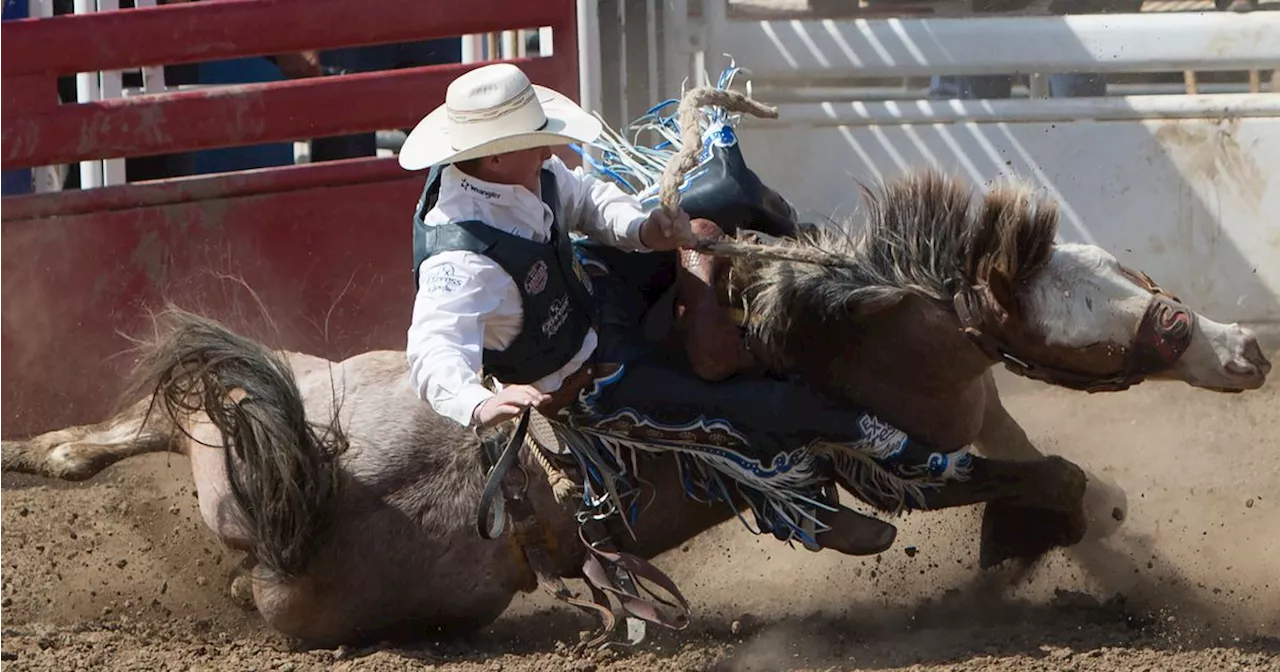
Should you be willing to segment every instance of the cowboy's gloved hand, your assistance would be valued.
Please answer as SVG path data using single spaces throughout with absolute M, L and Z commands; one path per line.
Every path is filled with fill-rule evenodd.
M 650 212 L 648 217 L 641 227 L 640 232 L 640 240 L 648 249 L 656 251 L 665 251 L 677 249 L 683 247 L 691 247 L 697 242 L 691 230 L 690 218 L 681 208 L 674 218 L 668 216 L 663 208 L 659 207 Z
M 528 406 L 536 407 L 551 400 L 550 396 L 530 385 L 513 385 L 503 389 L 476 407 L 472 414 L 475 425 L 482 428 L 489 427 L 519 416 L 523 409 Z

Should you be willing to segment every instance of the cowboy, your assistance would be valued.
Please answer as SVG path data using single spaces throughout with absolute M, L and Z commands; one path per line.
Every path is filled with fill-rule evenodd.
M 550 148 L 596 140 L 602 129 L 600 122 L 563 95 L 532 83 L 516 65 L 501 63 L 470 70 L 449 85 L 445 102 L 412 130 L 399 155 L 400 166 L 409 170 L 431 169 L 414 217 L 415 274 L 417 290 L 407 348 L 411 386 L 436 412 L 464 426 L 486 427 L 517 417 L 525 407 L 565 409 L 577 422 L 627 434 L 683 442 L 755 453 L 756 464 L 774 464 L 769 456 L 795 450 L 815 440 L 848 441 L 885 440 L 908 444 L 906 435 L 863 412 L 838 407 L 792 382 L 744 374 L 713 383 L 694 374 L 687 358 L 642 338 L 639 315 L 645 310 L 635 282 L 588 255 L 568 238 L 570 230 L 584 233 L 591 241 L 645 258 L 693 245 L 691 224 L 685 212 L 669 218 L 660 208 L 646 214 L 638 200 L 612 184 L 568 168 Z M 897 531 L 892 525 L 837 505 L 814 514 L 826 529 L 813 537 L 818 546 L 854 555 L 876 554 L 891 547 Z M 761 521 L 780 538 L 791 538 L 781 521 Z M 502 384 L 496 392 L 483 385 L 481 372 Z M 579 256 L 586 256 L 592 271 L 585 270 Z

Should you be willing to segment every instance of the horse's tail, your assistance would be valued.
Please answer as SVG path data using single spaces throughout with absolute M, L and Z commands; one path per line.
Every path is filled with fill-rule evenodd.
M 138 395 L 153 393 L 153 411 L 158 405 L 188 437 L 193 437 L 184 420 L 202 411 L 221 434 L 230 489 L 254 545 L 253 551 L 262 568 L 284 579 L 300 576 L 329 527 L 336 510 L 340 480 L 337 456 L 347 447 L 347 438 L 335 418 L 325 427 L 313 426 L 306 417 L 302 395 L 288 363 L 278 354 L 212 320 L 170 306 L 157 319 L 157 337 L 145 345 L 130 388 Z

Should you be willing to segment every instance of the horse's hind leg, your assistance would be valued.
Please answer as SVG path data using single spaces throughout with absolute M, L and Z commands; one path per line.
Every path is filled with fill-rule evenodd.
M 52 431 L 26 440 L 4 441 L 0 445 L 0 471 L 17 472 L 75 481 L 88 479 L 112 464 L 128 457 L 153 452 L 177 451 L 178 447 L 163 412 L 147 415 L 151 399 L 147 397 L 110 419 L 99 424 L 78 426 Z

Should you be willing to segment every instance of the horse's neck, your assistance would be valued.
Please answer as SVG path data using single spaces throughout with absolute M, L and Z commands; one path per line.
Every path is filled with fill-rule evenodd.
M 838 367 L 843 395 L 852 402 L 873 410 L 877 415 L 916 438 L 944 448 L 952 448 L 972 442 L 980 431 L 985 401 L 985 393 L 982 376 L 992 364 L 963 334 L 954 315 L 922 299 L 912 298 L 871 318 L 863 327 L 859 337 Z

